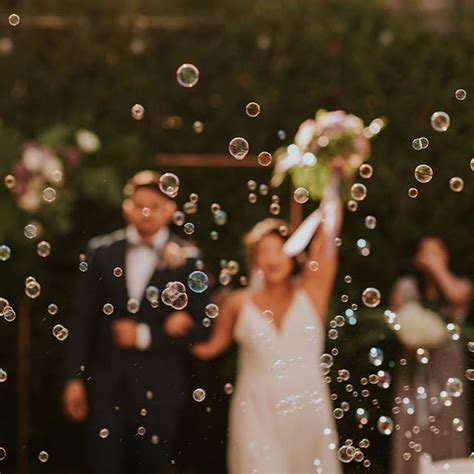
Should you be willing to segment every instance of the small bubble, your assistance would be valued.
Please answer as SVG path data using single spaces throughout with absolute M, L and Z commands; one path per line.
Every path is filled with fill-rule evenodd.
M 107 315 L 111 315 L 114 311 L 114 306 L 112 304 L 108 303 L 107 303 L 103 305 L 103 313 Z
M 11 26 L 18 26 L 20 22 L 20 16 L 17 14 L 12 14 L 8 16 L 8 21 Z
M 269 166 L 272 162 L 272 154 L 266 151 L 263 151 L 259 153 L 257 160 L 260 165 L 265 167 Z
M 367 189 L 365 185 L 361 183 L 356 183 L 351 186 L 351 195 L 354 200 L 358 201 L 362 201 L 366 197 L 367 193 Z
M 140 104 L 134 104 L 131 108 L 131 115 L 133 119 L 138 120 L 142 120 L 144 116 L 145 112 L 145 111 L 144 107 Z
M 37 245 L 36 249 L 37 253 L 40 257 L 45 258 L 49 256 L 51 252 L 51 245 L 46 241 L 42 241 L 37 244 Z
M 361 165 L 359 169 L 359 174 L 362 178 L 367 179 L 371 178 L 373 174 L 373 167 L 369 164 L 364 163 L 364 164 Z
M 199 69 L 195 65 L 186 63 L 179 66 L 176 73 L 177 82 L 183 87 L 188 88 L 192 88 L 198 83 L 200 75 Z
M 7 380 L 8 376 L 7 372 L 4 369 L 0 368 L 0 383 L 4 383 Z
M 373 216 L 369 215 L 365 218 L 365 227 L 371 230 L 375 229 L 377 223 L 377 219 Z
M 381 295 L 379 290 L 370 286 L 363 291 L 362 296 L 362 300 L 364 304 L 368 307 L 372 308 L 378 306 L 381 300 Z
M 432 180 L 433 175 L 433 171 L 431 167 L 425 164 L 420 164 L 415 168 L 414 175 L 416 180 L 421 183 L 427 183 Z
M 173 198 L 177 196 L 179 190 L 180 182 L 179 178 L 173 173 L 164 173 L 159 180 L 159 186 L 161 191 L 169 197 Z
M 38 455 L 38 458 L 40 462 L 44 463 L 48 461 L 49 459 L 49 454 L 45 451 L 40 451 Z
M 429 144 L 429 140 L 425 137 L 418 137 L 420 138 L 415 138 L 412 143 L 412 147 L 417 151 L 419 151 L 428 148 Z
M 64 341 L 68 337 L 69 333 L 68 329 L 60 324 L 58 324 L 53 327 L 52 332 L 55 337 L 60 341 Z
M 54 188 L 48 187 L 43 190 L 43 199 L 47 202 L 53 202 L 56 198 L 56 191 Z
M 457 89 L 455 92 L 455 98 L 460 101 L 464 101 L 467 97 L 467 93 L 466 90 L 462 89 Z
M 246 106 L 245 110 L 247 115 L 252 118 L 257 117 L 260 113 L 260 106 L 258 103 L 254 102 L 249 102 Z
M 410 198 L 416 198 L 418 195 L 418 189 L 413 187 L 412 187 L 408 189 L 408 194 Z
M 105 439 L 109 437 L 109 430 L 106 428 L 101 428 L 99 432 L 99 437 L 103 439 Z
M 51 315 L 56 315 L 58 312 L 58 306 L 56 304 L 52 303 L 48 305 L 48 313 Z
M 193 391 L 193 399 L 197 402 L 202 402 L 206 398 L 206 394 L 205 390 L 201 388 L 198 388 Z
M 431 124 L 434 130 L 439 132 L 443 132 L 447 131 L 450 125 L 450 118 L 448 114 L 442 111 L 437 111 L 432 114 L 431 119 Z
M 24 234 L 26 238 L 30 239 L 34 239 L 37 235 L 38 230 L 36 225 L 32 224 L 29 224 L 25 226 L 24 230 Z
M 123 271 L 121 267 L 115 267 L 113 270 L 113 275 L 118 278 L 122 276 L 123 275 Z
M 228 148 L 229 152 L 235 159 L 240 160 L 244 159 L 247 155 L 249 151 L 249 146 L 248 141 L 241 137 L 237 137 L 230 140 Z
M 464 186 L 464 182 L 462 178 L 458 177 L 454 177 L 450 179 L 449 184 L 450 187 L 452 191 L 456 192 L 460 192 L 462 191 Z
M 300 204 L 303 204 L 307 202 L 309 198 L 309 191 L 305 188 L 300 187 L 294 190 L 293 196 L 295 201 Z

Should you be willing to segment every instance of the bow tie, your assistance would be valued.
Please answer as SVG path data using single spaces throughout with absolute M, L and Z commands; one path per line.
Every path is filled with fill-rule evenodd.
M 145 247 L 155 251 L 157 251 L 157 250 L 153 244 L 152 242 L 148 242 L 143 240 L 141 240 L 137 242 L 133 242 L 127 241 L 127 246 L 130 248 Z

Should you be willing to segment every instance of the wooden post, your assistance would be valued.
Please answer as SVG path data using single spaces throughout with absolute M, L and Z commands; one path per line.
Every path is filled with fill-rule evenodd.
M 260 167 L 257 160 L 257 155 L 248 155 L 242 160 L 237 160 L 232 158 L 228 155 L 206 154 L 159 154 L 156 159 L 157 166 L 182 167 L 204 167 L 227 168 L 256 168 Z M 301 204 L 298 204 L 293 198 L 294 188 L 292 184 L 289 198 L 290 202 L 290 224 L 295 229 L 302 221 L 303 216 Z
M 18 324 L 18 379 L 17 436 L 17 465 L 16 474 L 27 474 L 28 470 L 28 444 L 29 422 L 29 390 L 30 368 L 30 347 L 31 343 L 30 336 L 30 326 L 31 320 L 30 305 L 28 301 L 22 300 L 19 307 Z

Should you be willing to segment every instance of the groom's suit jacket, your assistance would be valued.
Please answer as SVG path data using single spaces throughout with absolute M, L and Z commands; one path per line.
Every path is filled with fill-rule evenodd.
M 87 260 L 88 270 L 79 276 L 79 285 L 69 326 L 69 345 L 67 355 L 67 377 L 87 379 L 92 407 L 96 403 L 105 407 L 113 405 L 116 393 L 126 391 L 133 400 L 138 406 L 150 390 L 153 394 L 154 403 L 171 407 L 178 405 L 190 396 L 187 387 L 189 376 L 186 363 L 189 344 L 206 338 L 208 333 L 202 324 L 208 299 L 207 292 L 198 294 L 188 289 L 187 276 L 195 269 L 196 258 L 186 258 L 179 267 L 162 267 L 162 263 L 156 268 L 147 285 L 157 287 L 161 292 L 169 281 L 180 281 L 186 285 L 189 302 L 185 310 L 195 319 L 195 325 L 185 337 L 171 338 L 164 332 L 163 324 L 168 315 L 175 310 L 161 301 L 155 309 L 144 296 L 137 314 L 130 314 L 127 310 L 128 297 L 125 276 L 127 270 L 125 265 L 127 246 L 125 231 L 121 230 L 92 240 Z M 145 350 L 119 348 L 115 345 L 112 335 L 112 323 L 119 317 L 130 317 L 139 322 L 148 323 L 151 334 L 151 345 Z M 182 239 L 170 233 L 169 239 L 183 249 L 190 248 Z M 110 302 L 115 309 L 112 315 L 103 314 L 103 305 Z M 113 271 L 115 267 L 123 268 L 123 276 L 115 277 Z

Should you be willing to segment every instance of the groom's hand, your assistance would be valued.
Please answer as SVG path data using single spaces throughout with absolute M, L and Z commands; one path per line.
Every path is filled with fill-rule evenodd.
M 112 325 L 113 335 L 115 343 L 118 347 L 125 348 L 136 348 L 136 328 L 138 323 L 134 320 L 130 318 L 122 318 L 115 321 Z
M 185 335 L 192 326 L 194 326 L 194 321 L 188 313 L 184 311 L 175 311 L 168 316 L 164 323 L 164 329 L 167 334 L 171 337 L 180 337 Z

